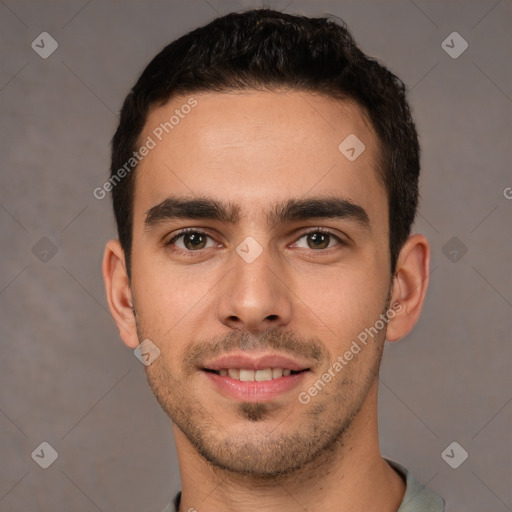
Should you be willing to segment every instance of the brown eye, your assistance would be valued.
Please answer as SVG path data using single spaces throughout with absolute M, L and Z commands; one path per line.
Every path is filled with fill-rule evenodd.
M 308 245 L 310 249 L 324 249 L 328 247 L 331 236 L 328 234 L 317 232 L 307 234 Z
M 318 250 L 322 250 L 330 248 L 337 245 L 343 245 L 343 241 L 337 236 L 329 232 L 325 232 L 321 230 L 317 230 L 315 231 L 311 231 L 302 235 L 297 241 L 294 245 L 301 248 L 307 249 Z M 305 239 L 305 243 L 301 241 Z
M 204 249 L 206 241 L 206 237 L 202 234 L 198 233 L 188 233 L 183 235 L 183 242 L 185 247 L 190 250 L 199 249 Z
M 192 252 L 215 246 L 215 244 L 211 237 L 205 233 L 198 231 L 187 231 L 179 234 L 170 240 L 167 245 L 172 246 L 179 250 Z M 209 240 L 212 242 L 208 245 Z

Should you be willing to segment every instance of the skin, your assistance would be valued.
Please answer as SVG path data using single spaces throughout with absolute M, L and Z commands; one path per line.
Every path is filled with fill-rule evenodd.
M 102 266 L 109 305 L 124 343 L 132 349 L 148 337 L 162 353 L 146 370 L 147 378 L 159 402 L 172 420 L 182 479 L 181 511 L 275 511 L 303 509 L 313 511 L 397 511 L 405 490 L 404 481 L 380 456 L 377 423 L 378 368 L 385 340 L 396 341 L 411 331 L 420 314 L 428 284 L 429 246 L 423 235 L 411 235 L 401 250 L 395 275 L 390 276 L 387 197 L 377 172 L 378 140 L 358 105 L 304 92 L 281 91 L 194 94 L 198 105 L 143 159 L 136 171 L 131 282 L 127 275 L 123 251 L 117 240 L 108 241 Z M 270 400 L 249 403 L 220 395 L 198 366 L 208 356 L 243 347 L 249 354 L 274 353 L 298 357 L 310 367 L 299 387 Z M 316 218 L 268 225 L 266 216 L 274 204 L 288 200 L 331 196 L 346 198 L 365 209 L 371 224 L 368 229 L 351 218 Z M 240 217 L 236 223 L 209 219 L 173 219 L 145 227 L 147 212 L 171 195 L 184 198 L 207 197 L 238 206 Z M 387 324 L 307 405 L 299 402 L 297 394 L 311 387 L 364 329 L 374 325 L 380 314 L 397 302 L 402 307 Z M 141 141 L 185 103 L 189 97 L 177 97 L 150 112 Z M 350 133 L 365 143 L 366 150 L 352 163 L 337 148 Z M 248 235 L 256 239 L 263 252 L 250 264 L 235 249 Z M 195 228 L 212 238 L 199 238 L 199 250 L 183 237 L 166 246 L 182 228 Z M 311 236 L 319 227 L 333 234 L 316 246 Z

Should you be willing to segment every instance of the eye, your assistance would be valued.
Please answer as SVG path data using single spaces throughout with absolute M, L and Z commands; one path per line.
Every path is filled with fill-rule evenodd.
M 219 245 L 211 236 L 202 231 L 191 229 L 187 229 L 180 232 L 172 238 L 165 245 L 178 252 L 187 253 L 198 252 L 202 250 L 211 248 Z M 328 249 L 338 245 L 345 245 L 342 239 L 331 232 L 317 228 L 315 230 L 303 234 L 292 246 L 316 251 Z
M 173 237 L 166 245 L 175 247 L 179 250 L 186 251 L 197 251 L 215 246 L 216 244 L 214 240 L 207 234 L 200 231 L 190 230 L 186 230 Z M 210 243 L 208 246 L 208 240 L 209 239 Z
M 344 245 L 344 242 L 337 236 L 330 232 L 319 229 L 314 230 L 316 231 L 311 231 L 302 235 L 294 245 L 303 248 L 317 250 L 327 249 L 333 246 L 338 245 Z M 300 244 L 300 240 L 302 240 L 305 239 L 306 246 Z M 331 244 L 334 240 L 335 244 Z

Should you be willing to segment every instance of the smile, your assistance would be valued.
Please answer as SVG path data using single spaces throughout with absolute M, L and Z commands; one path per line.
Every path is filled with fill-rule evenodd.
M 216 392 L 231 400 L 250 402 L 269 401 L 277 398 L 297 387 L 304 378 L 310 371 L 310 361 L 303 359 L 282 354 L 266 352 L 262 353 L 248 352 L 239 350 L 205 361 L 199 369 Z
M 289 376 L 293 374 L 299 373 L 299 371 L 295 371 L 288 368 L 269 368 L 257 370 L 237 368 L 230 368 L 228 369 L 221 369 L 217 371 L 213 370 L 209 370 L 223 377 L 228 376 L 232 379 L 247 382 L 262 382 Z

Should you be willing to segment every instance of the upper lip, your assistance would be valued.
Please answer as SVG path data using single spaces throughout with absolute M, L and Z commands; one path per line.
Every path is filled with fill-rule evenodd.
M 299 360 L 277 354 L 265 353 L 267 354 L 253 354 L 252 356 L 246 353 L 229 353 L 208 361 L 204 365 L 204 369 L 213 370 L 218 371 L 222 369 L 244 369 L 261 370 L 271 368 L 276 368 L 289 369 L 293 371 L 300 371 L 309 369 L 309 365 Z

